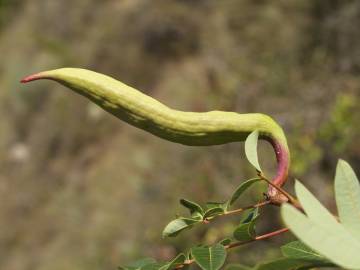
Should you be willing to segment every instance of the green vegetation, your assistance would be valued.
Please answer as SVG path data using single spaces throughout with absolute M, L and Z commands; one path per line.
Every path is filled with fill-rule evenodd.
M 203 270 L 219 270 L 225 263 L 228 250 L 254 242 L 277 236 L 290 230 L 307 245 L 300 242 L 292 242 L 282 247 L 284 258 L 267 263 L 256 265 L 254 269 L 308 269 L 332 266 L 337 266 L 355 270 L 360 269 L 360 259 L 357 255 L 360 248 L 360 184 L 354 172 L 347 162 L 340 160 L 336 172 L 335 187 L 340 222 L 299 182 L 294 183 L 298 200 L 282 188 L 287 179 L 290 162 L 290 155 L 286 138 L 280 126 L 268 116 L 261 114 L 241 114 L 219 111 L 201 112 L 186 112 L 174 110 L 133 88 L 105 75 L 84 69 L 72 68 L 63 68 L 55 70 L 46 71 L 25 77 L 21 82 L 26 83 L 37 80 L 48 79 L 58 82 L 84 96 L 121 120 L 166 140 L 192 146 L 214 145 L 245 140 L 245 153 L 248 160 L 256 170 L 258 178 L 250 179 L 241 184 L 227 201 L 206 203 L 206 209 L 191 200 L 181 199 L 179 203 L 190 211 L 190 217 L 179 217 L 168 224 L 163 231 L 163 237 L 175 237 L 184 231 L 192 228 L 197 224 L 208 224 L 216 217 L 240 213 L 247 209 L 251 209 L 249 214 L 233 232 L 233 237 L 225 239 L 216 244 L 193 246 L 186 257 L 182 252 L 168 262 L 159 262 L 147 258 L 136 262 L 127 267 L 119 267 L 124 270 L 133 269 L 148 270 L 172 270 L 184 268 L 195 263 Z M 257 236 L 256 223 L 259 218 L 259 208 L 267 205 L 281 206 L 283 220 L 289 228 L 284 228 Z M 267 179 L 260 167 L 257 148 L 259 138 L 268 140 L 273 147 L 276 155 L 278 168 L 276 177 L 271 180 Z M 264 201 L 249 206 L 230 211 L 230 206 L 241 196 L 244 191 L 259 180 L 269 184 L 268 192 L 264 193 Z M 237 265 L 241 270 L 245 267 Z
M 331 178 L 338 158 L 346 159 L 359 172 L 360 127 L 359 92 L 360 42 L 358 32 L 360 5 L 358 1 L 211 1 L 166 0 L 106 1 L 82 0 L 73 1 L 11 0 L 0 11 L 0 177 L 0 241 L 0 269 L 28 270 L 61 269 L 115 269 L 119 264 L 126 265 L 142 257 L 152 257 L 159 261 L 169 261 L 196 243 L 211 245 L 232 234 L 240 221 L 237 215 L 214 219 L 214 225 L 198 225 L 174 238 L 161 239 L 161 233 L 168 221 L 187 214 L 177 200 L 182 197 L 199 202 L 204 209 L 205 201 L 225 202 L 243 181 L 254 176 L 244 157 L 243 144 L 195 148 L 168 143 L 123 124 L 86 101 L 64 91 L 62 86 L 56 86 L 52 83 L 35 83 L 24 88 L 17 81 L 28 73 L 68 66 L 84 67 L 116 77 L 176 109 L 188 111 L 206 111 L 214 109 L 241 113 L 262 112 L 274 117 L 286 131 L 292 159 L 288 188 L 295 177 L 301 180 L 331 212 L 335 214 Z M 266 241 L 239 247 L 228 253 L 227 261 L 251 266 L 260 261 L 269 261 L 282 256 L 279 246 L 295 240 L 289 234 Z M 232 210 L 263 200 L 261 193 L 266 189 L 264 181 L 258 181 L 235 201 Z M 276 211 L 270 206 L 268 211 L 260 211 L 261 221 L 256 224 L 256 231 L 265 233 L 284 226 Z M 261 169 L 269 176 L 274 175 L 274 158 L 269 146 L 259 143 Z
M 342 267 L 346 269 L 360 269 L 360 261 L 358 254 L 360 247 L 360 183 L 350 165 L 341 159 L 337 165 L 335 181 L 335 189 L 336 199 L 339 215 L 339 219 L 330 213 L 298 180 L 295 184 L 295 189 L 299 201 L 293 198 L 281 205 L 282 218 L 288 227 L 301 241 L 293 241 L 281 247 L 283 257 L 264 263 L 258 263 L 254 268 L 238 264 L 234 265 L 230 264 L 225 269 L 281 270 L 310 269 L 329 267 Z M 182 199 L 180 203 L 190 211 L 191 217 L 179 217 L 168 224 L 163 231 L 163 237 L 175 237 L 185 230 L 190 229 L 196 224 L 209 224 L 214 218 L 235 213 L 240 215 L 244 210 L 251 209 L 247 216 L 234 230 L 232 238 L 227 238 L 212 245 L 203 245 L 192 247 L 188 256 L 181 254 L 169 262 L 159 263 L 152 261 L 143 264 L 139 269 L 181 269 L 195 263 L 203 270 L 217 270 L 223 267 L 226 260 L 228 250 L 244 245 L 277 236 L 288 231 L 287 227 L 262 235 L 257 235 L 255 227 L 259 216 L 259 208 L 271 204 L 268 197 L 262 202 L 248 207 L 231 210 L 227 209 L 230 204 L 241 195 L 239 190 L 244 191 L 257 181 L 266 180 L 259 168 L 257 153 L 257 130 L 249 135 L 246 141 L 247 157 L 257 170 L 261 177 L 245 181 L 234 193 L 226 203 L 208 203 L 205 210 L 197 203 Z M 290 196 L 287 192 L 277 187 L 286 197 Z M 125 270 L 132 269 L 128 267 L 121 267 Z M 213 215 L 206 215 L 209 211 Z

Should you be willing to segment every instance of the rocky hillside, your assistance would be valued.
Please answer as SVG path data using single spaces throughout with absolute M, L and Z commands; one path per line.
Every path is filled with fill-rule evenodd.
M 246 161 L 242 143 L 212 147 L 188 147 L 167 142 L 122 123 L 83 98 L 52 82 L 37 82 L 22 87 L 18 81 L 24 76 L 38 71 L 67 66 L 87 68 L 111 75 L 178 109 L 196 111 L 219 110 L 268 113 L 279 121 L 287 132 L 293 158 L 291 179 L 296 177 L 302 180 L 325 202 L 332 198 L 331 184 L 337 158 L 347 159 L 360 173 L 360 40 L 359 35 L 360 1 L 333 1 L 192 0 L 101 0 L 0 0 L 0 264 L 0 268 L 12 270 L 114 269 L 118 265 L 143 256 L 154 256 L 160 259 L 170 258 L 179 250 L 198 240 L 211 243 L 231 230 L 231 223 L 217 222 L 218 232 L 206 227 L 184 234 L 175 240 L 161 239 L 162 228 L 180 209 L 178 199 L 184 197 L 201 202 L 225 199 L 241 180 L 252 177 L 254 173 Z M 256 255 L 250 246 L 232 252 L 232 260 L 252 265 L 257 258 L 270 258 L 277 255 L 276 242 L 258 244 Z M 264 143 L 261 147 L 262 161 L 270 176 L 274 170 L 274 159 L 270 147 Z M 263 224 L 262 229 L 279 226 L 276 211 L 269 214 L 269 224 Z M 260 199 L 262 186 L 248 194 L 251 200 Z

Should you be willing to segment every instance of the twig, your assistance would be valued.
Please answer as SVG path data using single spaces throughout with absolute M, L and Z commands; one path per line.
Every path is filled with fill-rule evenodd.
M 258 236 L 251 240 L 247 241 L 242 241 L 233 243 L 226 246 L 225 245 L 225 249 L 230 249 L 243 245 L 250 243 L 267 239 L 281 234 L 289 231 L 289 229 L 287 228 L 283 228 L 263 235 Z M 187 260 L 183 263 L 176 266 L 175 269 L 180 269 L 195 262 L 194 258 L 190 260 Z
M 241 208 L 225 212 L 220 216 L 225 215 L 230 215 L 240 213 L 246 210 L 250 209 L 264 206 L 270 204 L 270 201 L 268 200 L 264 200 L 266 201 L 263 201 L 253 205 Z
M 213 219 L 219 216 L 223 216 L 237 214 L 244 212 L 246 210 L 252 209 L 254 208 L 261 207 L 267 205 L 271 203 L 269 200 L 266 200 L 255 204 L 244 207 L 229 211 L 227 211 L 223 213 L 216 216 L 211 217 L 204 219 L 204 221 L 203 222 L 207 224 Z
M 300 210 L 304 210 L 303 209 L 298 200 L 295 198 L 281 187 L 276 185 L 271 181 L 264 176 L 261 172 L 258 172 L 258 176 L 263 180 L 273 187 L 281 193 L 288 199 L 291 204 Z
M 221 216 L 225 216 L 229 215 L 238 214 L 250 209 L 251 209 L 264 206 L 270 204 L 271 202 L 270 200 L 266 200 L 255 204 L 244 207 L 229 211 L 227 211 L 223 213 L 212 217 L 206 218 L 203 221 L 203 223 L 208 224 L 210 223 L 210 221 L 217 217 Z
M 251 240 L 247 241 L 237 242 L 230 244 L 224 248 L 229 249 L 239 246 L 249 243 L 253 242 L 267 239 L 289 231 L 289 229 L 287 228 L 283 228 L 276 231 L 271 232 L 263 235 L 258 236 Z

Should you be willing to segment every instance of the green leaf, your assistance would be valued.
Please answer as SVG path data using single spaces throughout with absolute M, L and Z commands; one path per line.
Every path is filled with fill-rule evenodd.
M 222 209 L 226 210 L 227 204 L 227 202 L 207 202 L 206 205 L 207 210 L 209 210 L 213 208 L 224 208 Z
M 219 207 L 215 207 L 217 208 L 212 208 L 207 210 L 205 213 L 203 218 L 206 219 L 216 216 L 220 215 L 224 213 L 224 209 Z
M 226 257 L 226 252 L 224 246 L 220 244 L 217 244 L 211 247 L 194 247 L 191 249 L 191 253 L 196 263 L 204 270 L 217 270 L 221 268 L 225 261 Z
M 163 237 L 174 237 L 184 230 L 190 228 L 197 223 L 202 222 L 196 219 L 184 218 L 179 218 L 170 222 L 165 228 L 162 233 Z
M 198 213 L 202 215 L 204 214 L 204 211 L 201 206 L 196 203 L 186 199 L 181 199 L 180 202 L 180 204 L 189 210 L 191 214 Z
M 258 130 L 255 130 L 248 136 L 245 142 L 245 150 L 246 156 L 249 162 L 255 167 L 257 171 L 261 172 L 262 171 L 259 164 L 257 151 L 257 147 L 259 132 Z
M 254 208 L 247 211 L 248 215 L 240 222 L 243 223 L 248 223 L 252 221 L 254 221 L 258 218 L 259 214 L 259 208 L 257 207 L 258 208 Z
M 192 257 L 191 250 L 189 250 L 185 253 L 186 259 L 187 260 L 192 260 L 193 258 Z
M 259 264 L 253 269 L 255 270 L 291 270 L 298 269 L 305 266 L 309 264 L 309 263 L 303 261 L 290 258 L 280 258 L 282 259 L 277 259 L 273 261 L 268 262 Z
M 345 231 L 343 227 L 339 224 L 334 216 L 318 201 L 314 195 L 312 195 L 306 187 L 298 181 L 296 179 L 295 186 L 295 190 L 299 201 L 308 217 L 314 222 L 321 225 L 325 226 L 327 225 L 331 228 L 337 228 L 337 231 Z
M 255 178 L 244 181 L 240 184 L 231 197 L 231 198 L 229 201 L 229 205 L 233 205 L 236 200 L 250 187 L 255 183 L 262 180 L 259 178 Z
M 304 244 L 300 241 L 294 241 L 282 246 L 281 249 L 282 252 L 285 257 L 302 260 L 316 261 L 320 261 L 322 262 L 327 261 L 325 257 L 319 254 Z
M 185 255 L 181 253 L 182 254 L 177 255 L 174 259 L 167 263 L 158 270 L 169 270 L 174 269 L 177 265 L 181 264 L 185 261 L 186 257 Z
M 320 227 L 327 227 L 328 230 L 332 232 L 332 234 L 345 235 L 350 236 L 349 232 L 345 228 L 344 226 L 340 224 L 334 216 L 318 201 L 314 195 L 310 193 L 308 189 L 297 180 L 295 183 L 295 190 L 300 203 L 302 206 L 305 212 L 311 221 L 316 224 Z
M 350 234 L 345 231 L 342 231 L 337 228 L 342 225 L 326 224 L 322 224 L 316 219 L 314 220 L 308 217 L 292 206 L 288 204 L 284 204 L 281 208 L 281 212 L 284 222 L 297 237 L 308 246 L 324 256 L 331 261 L 340 266 L 349 269 L 360 269 L 360 258 L 359 253 L 360 247 L 360 243 L 355 240 Z M 305 201 L 304 194 L 297 194 L 303 203 Z
M 261 263 L 257 265 L 253 268 L 250 269 L 253 270 L 300 270 L 313 269 L 321 267 L 329 267 L 334 266 L 333 264 L 326 262 L 322 262 L 318 261 L 314 262 L 310 261 L 296 259 L 287 257 L 289 258 L 279 258 L 272 261 Z
M 254 227 L 254 223 L 251 222 L 251 223 L 240 224 L 236 229 L 233 234 L 234 238 L 239 241 L 247 241 L 255 239 L 256 235 L 256 232 Z
M 349 164 L 345 161 L 339 160 L 336 171 L 335 182 L 335 188 L 336 202 L 338 210 L 340 220 L 345 227 L 360 241 L 360 185 L 358 180 L 354 172 Z
M 181 264 L 185 261 L 186 257 L 182 252 L 181 254 L 177 255 L 174 259 L 168 262 L 155 262 L 148 264 L 144 265 L 141 269 L 142 270 L 170 270 L 175 269 L 177 265 Z
M 152 258 L 145 258 L 138 260 L 132 263 L 127 266 L 123 267 L 122 266 L 118 267 L 118 269 L 127 270 L 138 270 L 142 268 L 144 266 L 150 264 L 156 263 L 156 260 Z
M 218 243 L 224 246 L 230 245 L 229 244 L 233 241 L 229 238 L 226 238 L 222 240 Z
M 258 218 L 258 208 L 252 210 L 248 216 L 235 230 L 233 234 L 234 238 L 239 241 L 247 241 L 255 239 L 256 235 L 255 227 L 256 223 L 256 219 Z
M 333 217 L 331 213 L 300 183 L 296 182 L 295 187 L 296 193 L 300 202 L 304 209 L 306 216 L 292 206 L 286 204 L 282 206 L 282 216 L 286 224 L 297 237 L 309 247 L 325 257 L 332 262 L 342 267 L 350 269 L 360 269 L 360 257 L 357 255 L 360 249 L 360 241 L 353 237 L 349 231 Z

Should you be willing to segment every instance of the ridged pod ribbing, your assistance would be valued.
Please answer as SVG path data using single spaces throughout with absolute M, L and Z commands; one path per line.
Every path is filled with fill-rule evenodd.
M 281 186 L 286 180 L 289 166 L 289 153 L 286 138 L 280 126 L 270 117 L 261 113 L 242 114 L 231 112 L 218 111 L 202 112 L 185 112 L 171 109 L 158 101 L 108 76 L 84 69 L 70 68 L 63 68 L 55 70 L 42 72 L 25 78 L 21 82 L 27 82 L 40 79 L 47 79 L 54 80 L 70 88 L 76 92 L 86 97 L 104 109 L 127 123 L 147 131 L 157 136 L 170 141 L 186 145 L 197 146 L 215 145 L 238 141 L 244 141 L 252 131 L 258 130 L 261 138 L 270 142 L 274 148 L 278 163 L 278 171 L 276 176 L 273 180 L 274 183 Z M 274 197 L 277 192 L 273 189 L 269 189 L 270 197 Z

